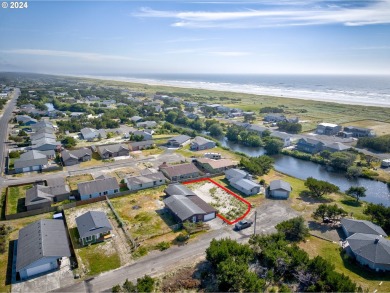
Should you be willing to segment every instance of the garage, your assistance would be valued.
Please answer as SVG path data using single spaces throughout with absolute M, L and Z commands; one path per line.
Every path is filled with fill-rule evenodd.
M 204 221 L 208 221 L 214 219 L 216 217 L 216 213 L 214 212 L 204 215 Z
M 26 273 L 27 277 L 29 277 L 42 273 L 49 271 L 52 269 L 52 263 L 46 263 L 44 264 L 27 269 L 26 268 Z

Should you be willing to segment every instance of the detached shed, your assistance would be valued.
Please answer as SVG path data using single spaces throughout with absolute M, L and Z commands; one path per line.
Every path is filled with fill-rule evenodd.
M 268 191 L 269 191 L 269 196 L 275 198 L 283 199 L 287 199 L 289 196 L 292 190 L 291 186 L 289 183 L 282 180 L 273 180 L 275 181 L 271 181 Z

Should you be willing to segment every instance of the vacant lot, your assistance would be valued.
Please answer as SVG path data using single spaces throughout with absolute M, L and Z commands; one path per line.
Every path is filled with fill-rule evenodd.
M 23 185 L 19 186 L 11 187 L 8 188 L 7 209 L 6 214 L 13 214 L 22 212 L 26 211 L 25 205 L 25 201 L 26 191 L 27 190 L 33 187 L 32 183 L 27 185 Z
M 341 256 L 340 245 L 313 237 L 310 237 L 306 243 L 300 243 L 299 246 L 305 250 L 312 257 L 319 255 L 334 264 L 337 271 L 350 277 L 355 282 L 362 287 L 364 292 L 384 292 L 390 292 L 390 275 L 378 274 L 359 265 L 351 262 L 345 259 Z
M 374 120 L 359 120 L 361 121 L 357 121 L 346 123 L 342 126 L 354 126 L 366 128 L 370 128 L 374 130 L 378 136 L 389 134 L 390 134 L 390 123 L 383 122 Z
M 175 238 L 177 233 L 173 232 L 170 227 L 176 223 L 169 213 L 163 213 L 164 204 L 162 203 L 163 190 L 167 187 L 164 185 L 158 188 L 142 190 L 126 196 L 111 199 L 111 202 L 122 219 L 126 224 L 129 231 L 136 241 L 144 246 L 150 247 L 162 241 L 171 241 Z
M 97 152 L 93 152 L 92 155 L 92 157 L 90 161 L 82 162 L 80 163 L 80 167 L 89 167 L 103 165 L 104 163 L 101 159 L 98 153 Z
M 233 221 L 240 217 L 244 215 L 248 208 L 247 204 L 213 183 L 208 181 L 204 181 L 198 183 L 190 184 L 186 185 L 196 194 L 202 199 L 218 210 L 218 213 L 230 221 Z
M 91 174 L 83 174 L 79 175 L 76 175 L 67 177 L 66 179 L 68 183 L 71 190 L 73 191 L 78 189 L 77 184 L 82 182 L 91 181 L 93 180 L 93 178 Z
M 67 221 L 69 230 L 79 264 L 79 268 L 81 275 L 90 276 L 117 268 L 130 262 L 131 261 L 130 248 L 124 235 L 123 231 L 119 228 L 112 212 L 105 201 L 74 208 L 65 211 Z M 113 228 L 111 232 L 114 236 L 109 240 L 99 243 L 83 247 L 78 243 L 79 236 L 75 219 L 79 216 L 87 212 L 88 211 L 101 211 L 105 212 Z

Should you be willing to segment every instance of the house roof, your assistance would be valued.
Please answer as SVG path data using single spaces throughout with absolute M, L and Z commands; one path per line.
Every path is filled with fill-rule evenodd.
M 177 184 L 169 184 L 167 188 L 163 191 L 168 195 L 170 196 L 173 195 L 178 195 L 191 196 L 196 195 L 194 192 L 184 185 L 179 183 L 175 183 Z
M 33 166 L 44 165 L 46 165 L 48 162 L 46 155 L 45 155 L 40 152 L 36 150 L 32 150 L 25 153 L 21 154 L 19 159 L 16 159 L 14 163 L 14 168 L 17 169 Z
M 341 151 L 350 149 L 352 147 L 348 146 L 347 146 L 339 142 L 335 142 L 325 145 L 326 148 L 332 149 L 337 151 Z
M 147 141 L 131 142 L 128 144 L 131 145 L 133 147 L 142 146 L 153 145 L 154 143 L 154 141 L 150 140 L 145 140 Z
M 229 169 L 224 172 L 225 174 L 225 176 L 227 176 L 231 178 L 240 177 L 238 178 L 243 178 L 247 176 L 249 174 L 245 171 L 240 169 L 234 168 L 230 168 L 232 169 Z
M 39 133 L 35 133 L 30 136 L 30 138 L 32 141 L 36 141 L 42 139 L 50 139 L 54 140 L 56 139 L 56 135 L 54 133 L 40 132 Z
M 133 121 L 136 122 L 143 119 L 142 117 L 138 116 L 134 116 L 129 119 Z
M 18 122 L 20 121 L 24 123 L 29 122 L 29 121 L 34 122 L 35 122 L 36 124 L 37 120 L 27 115 L 18 115 L 17 114 L 16 119 Z
M 105 212 L 99 211 L 89 211 L 75 219 L 76 221 L 78 231 L 81 239 L 83 238 L 100 233 L 104 233 L 108 231 L 112 230 L 112 227 L 106 216 Z
M 207 203 L 202 199 L 198 196 L 197 196 L 190 195 L 186 197 L 188 198 L 195 204 L 200 208 L 207 214 L 214 212 L 217 212 L 217 210 Z
M 206 214 L 206 212 L 197 205 L 189 198 L 183 195 L 173 195 L 163 200 L 165 204 L 177 217 L 178 215 L 179 219 L 183 221 L 193 216 L 194 215 L 202 214 Z
M 200 136 L 197 136 L 193 139 L 192 144 L 202 145 L 212 142 L 213 144 L 213 141 Z
M 224 168 L 229 167 L 235 166 L 238 164 L 229 159 L 223 159 L 215 160 L 208 158 L 198 158 L 195 160 L 201 164 L 208 164 L 214 169 Z
M 348 233 L 349 234 L 360 233 L 367 234 L 380 235 L 387 236 L 386 232 L 379 226 L 369 221 L 363 220 L 359 220 L 344 218 L 340 219 L 341 224 Z
M 168 142 L 172 142 L 174 143 L 181 144 L 186 142 L 191 139 L 190 136 L 184 135 L 180 135 L 175 137 L 174 137 L 168 140 Z
M 270 182 L 270 187 L 269 185 L 270 190 L 275 190 L 280 189 L 291 192 L 291 185 L 289 183 L 282 180 L 274 180 Z
M 45 179 L 47 187 L 48 186 L 61 186 L 66 185 L 65 179 L 64 177 L 56 176 L 58 177 L 49 178 Z
M 19 232 L 19 236 L 17 246 L 16 270 L 19 271 L 42 258 L 47 257 L 68 257 L 71 255 L 69 247 L 69 244 L 63 220 L 56 220 L 42 219 L 23 228 Z
M 273 133 L 272 131 L 270 136 L 273 137 L 279 138 L 283 140 L 287 139 L 292 137 L 292 136 L 284 132 L 274 131 Z
M 70 150 L 63 150 L 61 153 L 61 155 L 64 161 L 65 161 L 71 158 L 79 160 L 78 159 L 86 155 L 92 156 L 92 152 L 91 149 L 87 148 L 79 148 L 81 149 L 74 150 L 68 151 Z
M 70 195 L 70 190 L 68 185 L 48 186 L 38 185 L 36 185 L 26 191 L 25 204 L 27 206 L 33 205 L 38 203 L 52 201 L 53 197 L 60 195 L 69 193 Z
M 169 177 L 171 177 L 189 174 L 196 173 L 200 173 L 200 172 L 193 163 L 187 163 L 185 164 L 181 164 L 170 166 L 166 164 L 164 166 L 164 164 L 160 166 L 160 169 L 162 169 L 167 173 Z
M 160 172 L 156 172 L 158 173 L 153 173 L 144 175 L 127 177 L 124 179 L 131 185 L 136 185 L 146 183 L 153 182 L 157 180 L 164 180 L 165 183 L 166 177 Z
M 349 246 L 354 254 L 359 256 L 367 260 L 376 264 L 381 264 L 390 265 L 390 240 L 384 238 L 380 236 L 371 234 L 356 233 L 351 236 L 347 238 Z
M 46 120 L 42 120 L 32 125 L 31 128 L 36 129 L 48 127 L 50 128 L 54 128 L 54 127 L 53 123 L 50 122 Z
M 237 180 L 233 180 L 236 178 L 232 178 L 234 179 L 230 182 L 232 182 L 237 185 L 246 190 L 251 190 L 251 189 L 256 187 L 260 187 L 260 185 L 251 180 L 247 179 L 240 178 L 242 179 L 237 178 Z
M 353 130 L 357 131 L 355 130 L 359 131 L 368 132 L 372 131 L 372 129 L 359 127 L 355 126 L 345 126 L 344 129 L 346 131 L 355 131 Z
M 331 123 L 319 123 L 318 126 L 320 126 L 334 128 L 338 127 L 339 125 Z
M 313 145 L 322 144 L 324 143 L 320 141 L 315 139 L 309 138 L 302 138 L 297 142 L 301 142 L 303 141 L 307 143 Z
M 103 145 L 97 146 L 97 152 L 98 150 L 99 154 L 103 154 L 108 152 L 111 153 L 115 153 L 120 151 L 125 150 L 129 151 L 128 147 L 126 145 L 122 144 L 113 144 L 109 145 Z
M 267 128 L 259 125 L 249 124 L 251 125 L 247 126 L 247 129 L 251 131 L 259 132 L 261 133 L 267 130 L 270 130 Z
M 78 190 L 81 196 L 82 195 L 86 195 L 91 194 L 98 193 L 110 190 L 115 190 L 115 189 L 119 190 L 119 186 L 116 179 L 113 177 L 108 177 L 110 178 L 105 178 L 91 181 L 87 182 L 78 183 Z

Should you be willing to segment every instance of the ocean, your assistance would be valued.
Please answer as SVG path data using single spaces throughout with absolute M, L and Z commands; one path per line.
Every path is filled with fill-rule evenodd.
M 386 107 L 390 107 L 390 76 L 364 76 L 342 75 L 251 75 L 215 74 L 145 74 L 111 75 L 103 74 L 101 75 L 89 75 L 84 77 L 90 77 L 142 83 L 157 85 L 166 85 L 190 88 L 195 88 L 253 94 L 324 101 L 343 103 Z

